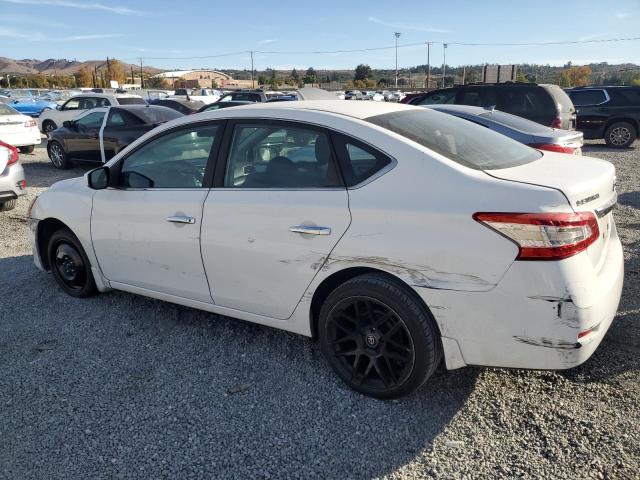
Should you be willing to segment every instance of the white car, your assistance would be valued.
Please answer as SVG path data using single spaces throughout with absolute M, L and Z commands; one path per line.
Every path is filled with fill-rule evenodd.
M 319 338 L 322 351 L 340 378 L 357 391 L 381 398 L 399 397 L 420 387 L 443 359 L 447 370 L 472 365 L 540 369 L 566 369 L 585 362 L 601 342 L 616 313 L 623 283 L 623 255 L 612 212 L 616 199 L 614 166 L 606 161 L 551 152 L 541 152 L 470 122 L 428 109 L 387 102 L 300 101 L 237 107 L 183 117 L 155 128 L 86 177 L 57 182 L 34 202 L 29 213 L 35 265 L 52 273 L 62 289 L 76 298 L 118 289 Z
M 19 156 L 18 149 L 14 146 L 0 140 L 0 212 L 11 210 L 15 207 L 17 198 L 27 194 L 27 186 L 23 168 L 19 162 Z
M 34 151 L 35 145 L 41 144 L 41 136 L 36 121 L 32 118 L 22 114 L 8 105 L 0 103 L 0 140 L 19 148 L 20 152 L 25 153 L 30 153 Z
M 64 121 L 71 120 L 84 111 L 94 108 L 122 105 L 146 104 L 145 100 L 141 97 L 137 95 L 125 94 L 110 94 L 84 93 L 72 97 L 56 109 L 47 109 L 42 112 L 38 119 L 38 128 L 48 136 L 54 130 L 62 125 Z

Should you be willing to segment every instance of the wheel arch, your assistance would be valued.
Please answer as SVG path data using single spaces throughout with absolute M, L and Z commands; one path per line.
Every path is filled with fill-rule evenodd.
M 625 122 L 631 124 L 635 130 L 636 136 L 640 136 L 640 121 L 632 117 L 628 117 L 624 116 L 625 117 L 616 117 L 608 120 L 605 125 L 603 130 L 603 134 L 606 134 L 606 130 L 614 124 L 616 123 Z
M 47 252 L 48 245 L 52 235 L 57 231 L 61 229 L 65 229 L 73 233 L 71 229 L 63 222 L 55 218 L 50 217 L 38 222 L 38 226 L 36 236 L 37 247 L 41 263 L 43 268 L 48 271 L 51 268 Z
M 318 338 L 318 328 L 319 316 L 322 305 L 332 291 L 344 283 L 358 276 L 365 274 L 377 274 L 390 280 L 404 287 L 410 295 L 424 307 L 434 320 L 434 325 L 440 341 L 441 341 L 441 334 L 439 326 L 430 308 L 409 284 L 396 275 L 380 269 L 368 267 L 348 267 L 333 273 L 324 279 L 322 281 L 315 290 L 312 297 L 310 308 L 310 329 L 313 340 Z

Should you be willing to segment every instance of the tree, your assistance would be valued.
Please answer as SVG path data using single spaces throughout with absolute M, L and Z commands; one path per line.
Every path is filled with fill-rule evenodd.
M 120 84 L 126 83 L 126 75 L 125 71 L 124 64 L 118 60 L 114 59 L 108 60 L 106 76 L 107 83 L 110 81 L 116 81 Z
M 361 64 L 356 67 L 355 71 L 354 80 L 364 80 L 370 77 L 372 72 L 371 73 L 371 69 L 368 65 L 362 64 Z
M 269 80 L 266 75 L 262 74 L 258 76 L 258 84 L 261 85 L 265 85 L 267 84 Z
M 296 83 L 299 79 L 299 76 L 295 68 L 293 68 L 293 69 L 290 76 L 291 79 L 296 81 Z
M 92 74 L 90 70 L 86 67 L 82 67 L 76 74 L 76 83 L 78 87 L 88 87 L 92 86 L 93 82 Z
M 316 73 L 313 67 L 309 67 L 306 72 L 305 76 L 303 80 L 306 85 L 308 83 L 313 84 L 318 82 Z
M 167 89 L 168 85 L 166 79 L 162 77 L 153 76 L 145 80 L 145 86 L 149 88 L 156 89 Z
M 585 86 L 589 84 L 590 76 L 592 72 L 590 67 L 586 66 L 579 67 L 570 67 L 565 69 L 560 72 L 560 76 L 559 81 L 560 86 L 565 87 Z

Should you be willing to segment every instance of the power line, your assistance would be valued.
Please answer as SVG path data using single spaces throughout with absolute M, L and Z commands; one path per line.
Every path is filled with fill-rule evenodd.
M 154 57 L 143 57 L 144 60 L 189 60 L 206 59 L 255 54 L 282 55 L 307 55 L 330 54 L 357 53 L 396 49 L 396 45 L 387 46 L 351 49 L 325 50 L 297 50 L 281 51 L 245 50 L 212 55 L 194 56 Z M 528 42 L 509 42 L 505 43 L 491 42 L 469 42 L 435 41 L 398 44 L 397 48 L 408 48 L 419 46 L 423 46 L 427 43 L 434 45 L 445 45 L 476 46 L 540 46 L 563 45 L 588 44 L 621 42 L 632 41 L 639 41 L 640 37 L 626 37 L 624 38 L 598 39 L 566 41 Z M 137 57 L 133 59 L 122 59 L 125 60 L 137 60 L 141 57 Z

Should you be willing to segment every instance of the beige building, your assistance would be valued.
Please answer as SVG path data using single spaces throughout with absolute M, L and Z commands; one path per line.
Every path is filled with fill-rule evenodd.
M 184 87 L 189 88 L 199 87 L 206 88 L 212 88 L 214 84 L 221 88 L 251 88 L 251 80 L 236 80 L 224 73 L 213 70 L 199 69 L 201 70 L 187 70 L 162 72 L 153 77 L 160 78 L 165 78 L 170 87 L 174 87 L 176 83 L 181 84 L 184 82 Z

